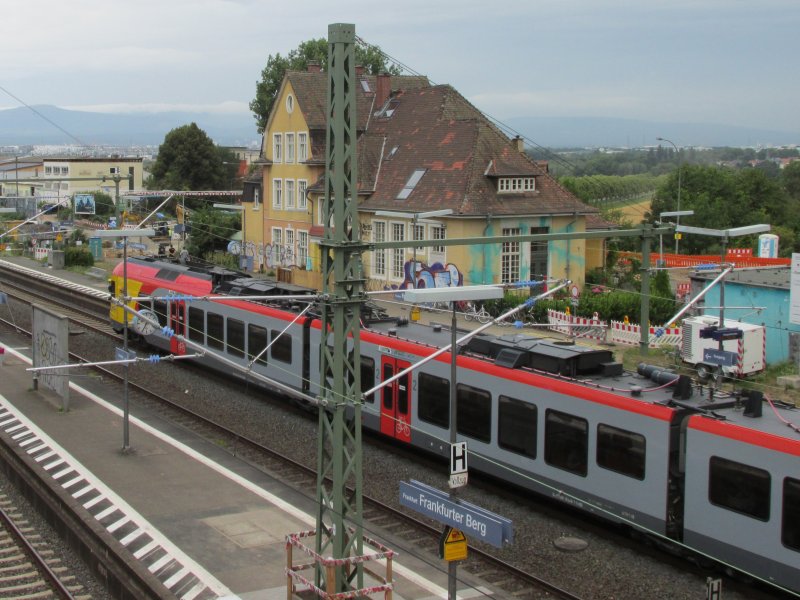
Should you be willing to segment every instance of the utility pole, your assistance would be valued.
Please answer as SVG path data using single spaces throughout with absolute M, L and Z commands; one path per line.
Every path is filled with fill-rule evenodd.
M 320 404 L 319 409 L 316 553 L 339 559 L 363 554 L 361 410 L 360 357 L 360 310 L 364 299 L 361 255 L 367 246 L 361 241 L 357 208 L 356 87 L 354 48 L 356 27 L 351 24 L 330 24 L 328 31 L 328 87 L 324 211 L 324 235 L 321 245 L 323 282 Z M 359 588 L 363 583 L 363 566 L 360 562 L 352 571 L 342 565 L 327 571 L 316 564 L 315 584 L 324 590 L 348 591 L 355 578 Z M 352 415 L 347 419 L 347 409 L 352 409 Z
M 641 297 L 640 320 L 640 354 L 647 357 L 649 350 L 649 335 L 650 319 L 649 315 L 650 287 L 650 248 L 653 235 L 652 225 L 644 224 L 642 231 L 642 260 L 640 273 L 641 275 Z

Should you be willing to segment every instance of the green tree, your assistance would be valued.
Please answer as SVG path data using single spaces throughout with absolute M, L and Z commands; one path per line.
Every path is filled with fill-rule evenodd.
M 306 71 L 310 62 L 317 62 L 325 71 L 327 67 L 328 51 L 328 41 L 324 38 L 306 40 L 284 57 L 279 53 L 269 56 L 266 64 L 256 85 L 256 97 L 251 101 L 249 106 L 255 117 L 259 134 L 264 131 L 268 117 L 286 72 L 290 70 L 299 71 Z M 363 66 L 366 73 L 374 75 L 385 71 L 398 76 L 403 70 L 393 64 L 387 63 L 386 57 L 378 46 L 367 46 L 359 44 L 355 49 L 356 64 Z
M 216 146 L 208 135 L 194 123 L 171 130 L 159 147 L 158 155 L 153 165 L 150 177 L 146 185 L 150 189 L 188 191 L 217 190 L 228 189 L 235 175 L 236 167 L 232 153 Z
M 187 248 L 190 255 L 196 257 L 206 257 L 216 251 L 225 250 L 232 236 L 241 229 L 241 217 L 239 212 L 230 212 L 205 208 L 201 208 L 192 212 L 191 219 L 191 234 L 188 239 Z
M 800 200 L 800 160 L 789 163 L 781 172 L 781 180 L 783 188 L 792 199 Z

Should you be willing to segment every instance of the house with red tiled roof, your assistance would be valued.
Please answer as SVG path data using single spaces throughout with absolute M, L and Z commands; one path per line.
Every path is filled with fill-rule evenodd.
M 364 255 L 364 272 L 371 289 L 417 286 L 465 285 L 563 277 L 582 283 L 586 265 L 585 240 L 498 243 L 489 245 L 414 247 L 412 241 L 527 234 L 585 231 L 587 219 L 598 212 L 561 187 L 547 171 L 525 154 L 521 139 L 509 139 L 450 85 L 432 86 L 422 77 L 359 75 L 357 89 L 359 218 L 364 239 L 377 242 L 409 240 L 407 249 L 370 251 Z M 321 286 L 318 244 L 323 233 L 320 208 L 323 186 L 327 75 L 321 72 L 287 73 L 265 130 L 263 183 L 264 197 L 262 216 L 247 215 L 247 223 L 263 226 L 263 264 L 269 269 L 281 269 L 281 277 L 302 285 Z M 419 219 L 419 214 L 433 211 L 451 213 Z M 300 134 L 306 140 L 303 153 L 299 151 Z M 303 188 L 305 197 L 301 205 L 298 190 Z

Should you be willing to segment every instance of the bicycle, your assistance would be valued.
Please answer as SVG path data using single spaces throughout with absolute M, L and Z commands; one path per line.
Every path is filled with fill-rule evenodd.
M 480 308 L 471 302 L 467 302 L 462 311 L 465 319 L 467 321 L 477 320 L 479 323 L 484 324 L 489 323 L 492 319 L 491 315 L 481 304 Z

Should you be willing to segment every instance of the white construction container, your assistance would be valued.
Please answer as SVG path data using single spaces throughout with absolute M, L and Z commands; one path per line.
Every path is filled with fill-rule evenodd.
M 723 341 L 722 352 L 719 352 L 719 340 L 701 337 L 701 331 L 707 328 L 718 326 L 719 316 L 698 316 L 684 319 L 682 333 L 682 360 L 696 366 L 700 377 L 704 378 L 713 373 L 718 365 L 722 365 L 723 371 L 728 376 L 743 377 L 764 370 L 766 366 L 766 330 L 764 326 L 729 320 L 724 321 L 724 329 L 739 329 L 743 332 L 742 339 L 729 339 Z

